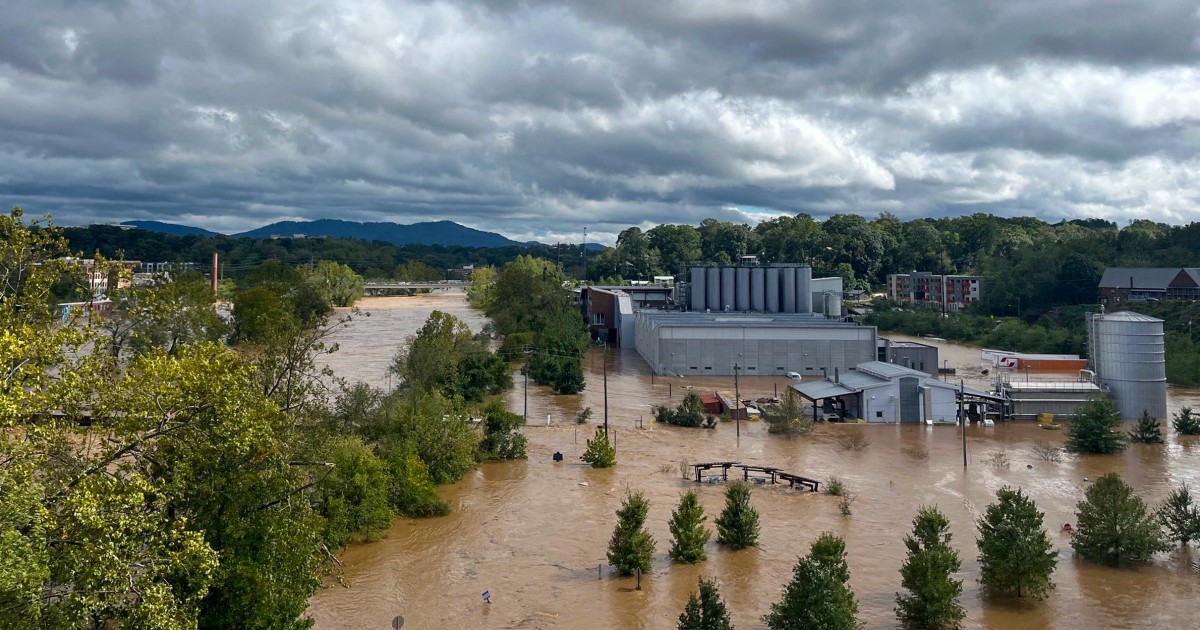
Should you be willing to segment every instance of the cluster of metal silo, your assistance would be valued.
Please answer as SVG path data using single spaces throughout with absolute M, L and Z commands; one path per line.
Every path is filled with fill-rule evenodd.
M 690 268 L 690 306 L 692 311 L 732 312 L 813 313 L 812 267 L 792 265 L 780 265 L 767 267 L 727 266 L 699 266 Z
M 1167 417 L 1166 401 L 1165 348 L 1163 320 L 1128 311 L 1107 314 L 1088 314 L 1089 359 L 1100 383 L 1108 387 L 1123 418 L 1128 419 L 1140 418 L 1144 410 L 1160 420 Z

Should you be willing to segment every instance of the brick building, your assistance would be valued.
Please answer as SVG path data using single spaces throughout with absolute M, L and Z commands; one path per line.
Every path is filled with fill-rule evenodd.
M 887 278 L 887 292 L 888 298 L 898 303 L 929 307 L 954 313 L 964 306 L 980 301 L 982 294 L 982 280 L 981 276 L 955 275 L 945 275 L 914 271 L 907 274 L 889 274 Z
M 1156 300 L 1200 300 L 1200 268 L 1107 268 L 1098 286 L 1098 295 L 1101 302 L 1143 301 Z

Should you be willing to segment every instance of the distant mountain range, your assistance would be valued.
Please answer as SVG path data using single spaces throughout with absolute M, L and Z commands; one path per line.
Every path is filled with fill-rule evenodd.
M 307 237 L 329 237 L 388 242 L 397 245 L 417 244 L 478 247 L 521 246 L 531 244 L 514 241 L 497 233 L 477 230 L 449 221 L 426 222 L 411 224 L 403 224 L 384 222 L 363 223 L 331 219 L 312 221 L 283 221 L 274 223 L 249 231 L 231 235 L 235 237 L 265 238 L 302 236 Z M 127 221 L 123 223 L 141 229 L 178 235 L 197 234 L 212 236 L 218 233 L 189 226 L 152 221 Z

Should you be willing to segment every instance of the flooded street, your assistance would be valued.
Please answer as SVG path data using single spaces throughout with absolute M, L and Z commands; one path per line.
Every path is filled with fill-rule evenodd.
M 391 628 L 394 617 L 404 616 L 404 628 L 628 628 L 673 629 L 698 575 L 717 576 L 736 628 L 763 628 L 760 618 L 778 598 L 797 558 L 823 530 L 846 536 L 852 584 L 867 628 L 895 628 L 894 603 L 904 551 L 902 541 L 920 504 L 935 504 L 947 514 L 961 559 L 966 627 L 1012 629 L 1186 627 L 1195 620 L 1200 591 L 1196 550 L 1165 553 L 1148 565 L 1115 569 L 1077 560 L 1059 526 L 1071 521 L 1089 480 L 1116 470 L 1153 506 L 1181 481 L 1200 487 L 1200 439 L 1178 437 L 1168 426 L 1166 447 L 1137 445 L 1117 456 L 1065 457 L 1061 463 L 1042 462 L 1031 449 L 1038 440 L 1061 444 L 1064 432 L 1042 430 L 1028 422 L 967 429 L 968 467 L 964 470 L 959 427 L 818 425 L 812 435 L 792 440 L 768 435 L 762 422 L 742 422 L 740 440 L 733 423 L 721 423 L 716 430 L 678 428 L 651 424 L 650 405 L 678 402 L 689 385 L 698 391 L 733 390 L 732 378 L 655 378 L 635 352 L 592 349 L 585 360 L 587 388 L 581 395 L 557 396 L 529 383 L 527 408 L 523 378 L 518 373 L 505 401 L 511 411 L 528 414 L 529 461 L 484 464 L 457 484 L 439 489 L 454 509 L 450 516 L 423 520 L 397 518 L 386 539 L 342 551 L 349 588 L 329 587 L 312 598 L 309 611 L 319 630 Z M 723 486 L 681 480 L 679 461 L 733 460 L 772 466 L 824 481 L 830 475 L 842 478 L 857 496 L 851 517 L 840 516 L 836 497 L 756 486 L 751 500 L 760 513 L 760 548 L 730 553 L 709 542 L 707 561 L 690 567 L 670 564 L 668 517 L 684 489 L 698 489 L 710 526 L 723 505 Z M 979 591 L 974 522 L 1002 485 L 1020 486 L 1036 500 L 1059 555 L 1055 591 L 1044 601 L 984 600 Z M 467 308 L 462 293 L 362 300 L 359 308 L 369 313 L 335 335 L 342 348 L 327 361 L 339 376 L 387 388 L 386 368 L 403 339 L 417 330 L 434 308 L 450 312 L 478 330 L 485 318 Z M 601 565 L 625 489 L 644 490 L 651 504 L 648 526 L 657 543 L 653 569 L 637 592 L 633 578 L 617 578 Z M 604 371 L 608 384 L 608 422 L 614 432 L 619 464 L 610 470 L 593 470 L 578 462 L 586 439 L 604 419 Z M 988 387 L 976 348 L 938 342 L 941 354 L 970 386 Z M 743 398 L 783 392 L 788 380 L 748 376 L 739 380 Z M 838 450 L 839 433 L 862 429 L 872 443 L 859 453 Z M 1200 391 L 1170 389 L 1168 407 L 1200 406 Z M 577 428 L 572 417 L 587 405 L 594 409 L 591 424 Z M 1005 469 L 987 463 L 994 453 L 1005 452 L 1012 465 Z M 904 452 L 927 448 L 929 457 L 915 460 Z M 563 464 L 551 461 L 555 451 L 566 456 Z M 482 592 L 490 591 L 492 604 L 482 603 Z

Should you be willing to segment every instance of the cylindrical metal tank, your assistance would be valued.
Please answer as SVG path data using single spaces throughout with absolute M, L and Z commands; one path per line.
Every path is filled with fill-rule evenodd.
M 823 293 L 823 302 L 822 311 L 828 318 L 841 319 L 842 309 L 842 299 L 840 295 L 831 291 L 827 291 Z
M 781 310 L 785 313 L 797 313 L 796 308 L 797 304 L 796 297 L 796 267 L 783 267 L 782 301 Z
M 705 285 L 706 281 L 705 276 L 705 271 L 703 267 L 693 267 L 690 271 L 690 276 L 691 280 L 690 285 L 690 298 L 691 310 L 701 312 L 706 308 Z
M 766 311 L 765 269 L 758 267 L 750 269 L 751 303 L 751 309 L 755 311 Z
M 722 267 L 721 272 L 721 311 L 733 311 L 735 303 L 735 269 L 732 267 Z
M 735 310 L 741 312 L 750 311 L 751 282 L 750 284 L 750 268 L 744 267 L 740 267 L 736 269 L 736 277 L 735 281 L 736 285 L 736 295 Z
M 780 269 L 776 268 L 769 268 L 765 270 L 765 302 L 766 310 L 771 313 L 776 313 L 780 312 Z
M 706 270 L 706 308 L 713 312 L 719 312 L 721 308 L 720 271 L 718 267 L 708 267 Z
M 1163 321 L 1152 317 L 1127 311 L 1095 315 L 1090 319 L 1092 346 L 1090 350 L 1100 383 L 1108 386 L 1122 417 L 1126 419 L 1138 419 L 1144 411 L 1161 420 L 1167 418 L 1166 399 L 1165 353 Z
M 799 313 L 813 313 L 812 292 L 811 284 L 812 278 L 812 267 L 797 267 L 796 274 L 796 294 L 797 304 L 796 311 Z

